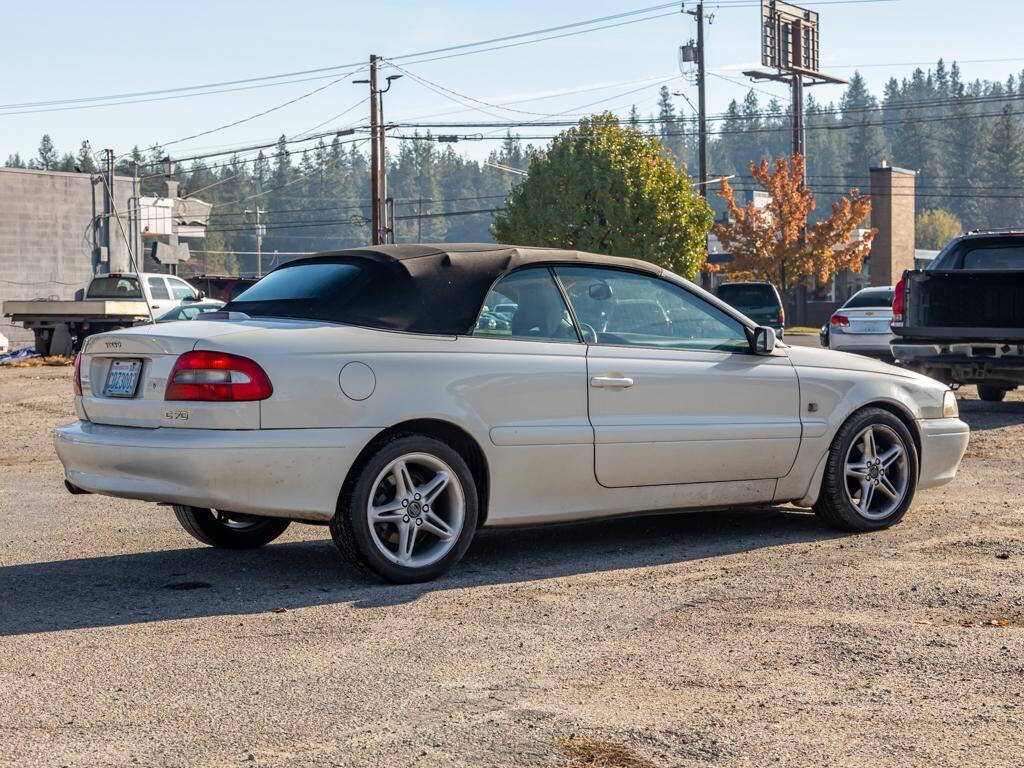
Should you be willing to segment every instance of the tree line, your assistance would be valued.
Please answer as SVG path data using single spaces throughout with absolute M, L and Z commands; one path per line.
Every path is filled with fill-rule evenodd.
M 863 77 L 855 72 L 838 102 L 821 103 L 809 89 L 805 107 L 807 179 L 818 201 L 811 221 L 827 215 L 832 202 L 851 188 L 868 191 L 868 168 L 884 162 L 918 171 L 916 204 L 919 217 L 918 247 L 938 247 L 960 228 L 1024 225 L 1024 140 L 1021 117 L 1024 112 L 1024 72 L 1003 81 L 965 81 L 957 64 L 948 67 L 940 59 L 933 69 L 916 69 L 908 79 L 888 81 L 880 98 L 870 92 Z M 255 230 L 251 210 L 259 206 L 263 211 L 265 268 L 288 258 L 287 253 L 316 251 L 364 243 L 369 239 L 369 169 L 364 137 L 338 137 L 302 150 L 282 136 L 275 149 L 192 161 L 171 171 L 184 193 L 215 205 L 195 267 L 208 272 L 254 272 Z M 395 200 L 396 241 L 491 241 L 493 217 L 522 176 L 461 156 L 451 144 L 440 145 L 432 135 L 389 139 L 387 191 Z M 732 188 L 743 194 L 756 186 L 749 164 L 791 153 L 790 107 L 754 88 L 710 122 L 709 166 L 712 177 L 736 174 Z M 665 153 L 687 170 L 697 168 L 696 121 L 692 109 L 677 106 L 669 89 L 662 87 L 656 114 L 643 119 L 635 108 L 624 122 L 659 139 Z M 5 165 L 95 173 L 98 164 L 89 141 L 82 142 L 77 153 L 60 153 L 46 135 L 34 159 L 9 156 Z M 137 167 L 144 195 L 164 193 L 163 148 L 154 147 L 144 152 L 136 148 L 118 163 L 118 173 L 131 174 Z M 488 162 L 524 171 L 543 147 L 525 145 L 511 133 L 490 156 Z M 711 202 L 721 214 L 725 205 L 713 197 Z

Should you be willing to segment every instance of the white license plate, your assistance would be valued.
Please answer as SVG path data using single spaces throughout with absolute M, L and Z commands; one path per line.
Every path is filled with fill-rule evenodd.
M 130 398 L 134 396 L 137 386 L 139 374 L 142 364 L 142 360 L 115 360 L 111 363 L 103 390 L 103 395 L 109 397 L 123 397 Z

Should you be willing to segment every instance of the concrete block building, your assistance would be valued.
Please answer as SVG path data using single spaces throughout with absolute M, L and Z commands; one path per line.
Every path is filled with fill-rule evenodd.
M 32 169 L 0 168 L 0 301 L 45 298 L 70 299 L 98 272 L 130 270 L 129 250 L 115 220 L 108 222 L 105 183 L 98 174 L 57 172 Z M 113 201 L 122 220 L 129 243 L 141 240 L 127 213 L 130 199 L 136 197 L 132 178 L 115 176 Z M 3 333 L 16 345 L 32 340 L 33 334 L 1 317 Z M 107 248 L 108 223 L 112 226 Z

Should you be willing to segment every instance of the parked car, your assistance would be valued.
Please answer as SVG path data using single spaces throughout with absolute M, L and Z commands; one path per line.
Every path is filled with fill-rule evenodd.
M 925 374 L 952 385 L 976 384 L 981 400 L 1002 401 L 1007 393 L 1024 382 L 1024 229 L 1013 230 L 970 232 L 951 241 L 925 269 L 906 271 L 895 290 L 892 353 L 899 365 Z
M 757 323 L 775 329 L 779 338 L 783 338 L 785 325 L 785 312 L 779 295 L 774 285 L 763 281 L 753 281 L 749 282 L 729 282 L 721 284 L 715 293 L 718 297 Z
M 829 322 L 828 345 L 831 349 L 887 359 L 891 357 L 890 344 L 893 338 L 891 327 L 894 290 L 892 286 L 864 288 L 856 292 L 832 315 Z
M 898 523 L 912 503 L 916 489 L 947 483 L 956 473 L 969 438 L 952 392 L 939 382 L 865 357 L 775 344 L 775 334 L 689 282 L 648 262 L 578 252 L 496 245 L 406 245 L 355 248 L 291 262 L 272 272 L 210 319 L 129 329 L 89 338 L 74 373 L 76 423 L 57 429 L 55 439 L 69 489 L 169 504 L 185 530 L 203 543 L 230 548 L 258 547 L 278 537 L 292 521 L 327 525 L 343 557 L 393 582 L 413 582 L 437 577 L 462 558 L 477 528 L 567 521 L 648 511 L 791 502 L 815 509 L 826 523 L 845 530 L 870 531 Z M 654 302 L 679 319 L 667 329 L 614 324 L 620 300 Z M 515 303 L 508 335 L 478 332 L 481 308 Z
M 193 320 L 198 318 L 205 314 L 219 311 L 225 306 L 224 302 L 216 301 L 203 301 L 179 306 L 156 318 L 157 323 L 171 322 L 181 320 Z

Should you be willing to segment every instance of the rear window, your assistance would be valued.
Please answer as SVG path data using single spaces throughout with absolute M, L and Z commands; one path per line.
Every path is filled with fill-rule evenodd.
M 894 299 L 894 290 L 884 290 L 882 291 L 860 291 L 850 298 L 843 306 L 843 308 L 867 308 L 874 307 L 878 308 L 887 307 L 891 307 Z
M 134 277 L 127 277 L 123 276 L 115 277 L 98 277 L 93 279 L 89 286 L 86 297 L 94 299 L 143 299 L 139 281 Z
M 965 251 L 962 268 L 966 270 L 1007 270 L 1024 269 L 1024 246 L 1007 246 L 1005 247 L 993 247 L 977 248 Z
M 393 265 L 362 259 L 339 259 L 302 263 L 277 269 L 243 292 L 225 306 L 225 310 L 243 312 L 254 317 L 273 317 L 316 320 L 380 328 L 401 328 L 401 317 L 417 299 L 407 289 L 408 277 Z
M 719 287 L 717 294 L 720 299 L 737 308 L 748 307 L 777 306 L 779 302 L 773 289 L 767 285 L 755 285 L 727 284 Z

